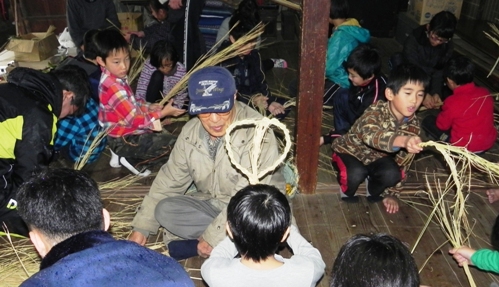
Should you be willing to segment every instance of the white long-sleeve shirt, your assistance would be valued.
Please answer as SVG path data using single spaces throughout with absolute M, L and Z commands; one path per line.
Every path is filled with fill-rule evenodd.
M 317 282 L 324 274 L 325 264 L 319 251 L 303 238 L 296 227 L 292 225 L 290 235 L 286 241 L 293 251 L 294 255 L 288 259 L 276 254 L 275 259 L 284 263 L 281 267 L 268 270 L 260 270 L 252 269 L 242 264 L 240 258 L 234 258 L 238 252 L 234 244 L 228 236 L 218 245 L 213 250 L 209 259 L 205 261 L 201 268 L 202 277 L 207 282 L 210 287 L 223 287 L 228 286 L 249 287 L 256 286 L 263 287 L 267 286 L 276 287 L 282 286 L 289 287 L 295 287 L 315 286 Z

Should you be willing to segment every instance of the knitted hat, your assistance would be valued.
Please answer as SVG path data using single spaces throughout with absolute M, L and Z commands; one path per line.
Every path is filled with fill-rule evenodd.
M 222 113 L 230 111 L 234 104 L 234 96 L 236 92 L 235 82 L 231 73 L 223 67 L 214 66 L 212 67 L 207 67 L 193 73 L 188 80 L 188 88 L 190 101 L 189 108 L 189 113 L 192 115 L 196 115 L 202 113 Z

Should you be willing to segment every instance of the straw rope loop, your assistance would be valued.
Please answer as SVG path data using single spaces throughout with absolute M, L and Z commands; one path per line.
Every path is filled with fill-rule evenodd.
M 283 162 L 291 148 L 291 144 L 292 144 L 289 131 L 286 126 L 276 119 L 271 119 L 264 117 L 259 120 L 249 119 L 238 121 L 231 124 L 228 128 L 225 135 L 225 146 L 227 150 L 230 161 L 240 172 L 247 176 L 251 185 L 258 184 L 260 179 L 273 170 Z M 264 139 L 272 125 L 282 130 L 285 138 L 285 146 L 283 152 L 273 164 L 262 170 L 260 170 L 259 163 Z M 255 126 L 255 134 L 253 138 L 250 155 L 250 170 L 244 167 L 234 158 L 234 154 L 231 143 L 231 136 L 234 129 L 243 127 L 244 126 Z

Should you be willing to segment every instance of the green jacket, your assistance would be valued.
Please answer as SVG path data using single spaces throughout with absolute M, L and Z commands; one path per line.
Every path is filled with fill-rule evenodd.
M 217 202 L 223 210 L 201 236 L 212 246 L 216 246 L 225 236 L 226 206 L 233 195 L 238 191 L 249 184 L 249 180 L 232 165 L 225 149 L 225 142 L 220 143 L 215 160 L 211 159 L 205 142 L 202 136 L 205 130 L 198 118 L 192 118 L 183 128 L 177 140 L 167 163 L 163 165 L 155 179 L 148 194 L 144 199 L 132 223 L 133 228 L 143 231 L 147 231 L 151 234 L 155 234 L 160 226 L 154 215 L 154 211 L 158 202 L 167 197 L 184 195 L 191 184 L 195 184 L 197 192 L 188 195 L 204 200 L 210 199 Z M 254 135 L 254 128 L 243 128 L 233 131 L 232 136 L 234 155 L 238 158 L 241 165 L 249 169 L 250 165 L 249 156 L 252 146 L 252 139 Z M 271 132 L 266 138 L 261 156 L 261 166 L 266 167 L 275 162 L 279 156 L 278 149 L 278 142 Z M 246 119 L 261 119 L 261 115 L 248 106 L 236 101 L 235 105 L 236 111 L 235 121 Z M 282 191 L 285 191 L 285 181 L 280 169 L 260 180 L 262 184 L 272 184 Z
M 499 252 L 494 250 L 486 249 L 479 249 L 473 254 L 471 258 L 471 262 L 478 268 L 485 271 L 489 271 L 497 273 L 499 273 Z

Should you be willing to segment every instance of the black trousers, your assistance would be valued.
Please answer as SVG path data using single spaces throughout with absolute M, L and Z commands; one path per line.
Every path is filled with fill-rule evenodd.
M 392 187 L 402 180 L 402 173 L 400 168 L 393 158 L 389 156 L 381 158 L 367 165 L 365 165 L 355 157 L 348 154 L 334 153 L 332 158 L 333 166 L 336 170 L 338 175 L 338 179 L 342 192 L 349 197 L 353 197 L 357 191 L 360 184 L 367 179 L 368 185 L 367 190 L 372 197 L 379 197 L 386 188 Z

